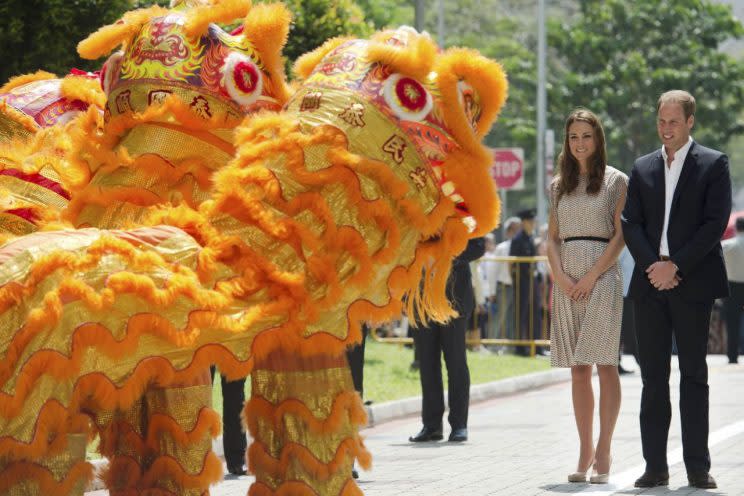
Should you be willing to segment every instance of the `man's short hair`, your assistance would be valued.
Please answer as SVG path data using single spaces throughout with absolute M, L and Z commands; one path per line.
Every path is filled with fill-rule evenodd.
M 671 90 L 662 94 L 657 101 L 657 113 L 662 105 L 662 104 L 673 103 L 681 105 L 686 119 L 695 114 L 696 108 L 696 102 L 694 97 L 689 92 L 682 90 Z
M 737 217 L 735 221 L 735 225 L 736 231 L 740 232 L 744 231 L 744 216 L 739 216 L 741 217 Z

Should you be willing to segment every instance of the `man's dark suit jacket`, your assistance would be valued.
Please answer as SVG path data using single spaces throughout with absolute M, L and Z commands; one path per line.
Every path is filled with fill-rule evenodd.
M 667 238 L 671 260 L 677 265 L 682 281 L 674 291 L 687 301 L 707 301 L 728 295 L 727 277 L 720 242 L 731 212 L 731 185 L 727 155 L 693 142 L 684 163 L 673 197 L 667 233 Z M 665 204 L 665 180 L 663 156 L 660 149 L 636 160 L 629 181 L 626 204 L 622 216 L 622 224 L 625 241 L 636 263 L 629 290 L 629 297 L 636 299 L 642 298 L 653 289 L 645 271 L 650 265 L 659 260 L 659 249 L 664 222 Z
M 472 276 L 469 263 L 482 257 L 485 252 L 485 238 L 481 237 L 469 240 L 466 249 L 456 257 L 453 262 L 448 282 L 447 292 L 448 298 L 461 317 L 469 318 L 473 311 L 475 303 Z

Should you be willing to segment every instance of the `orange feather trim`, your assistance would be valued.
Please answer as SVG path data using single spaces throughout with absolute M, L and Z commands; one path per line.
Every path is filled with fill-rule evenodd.
M 102 110 L 106 103 L 106 96 L 101 87 L 99 80 L 73 75 L 68 75 L 62 79 L 60 89 L 62 96 L 70 100 L 78 100 L 97 107 Z
M 251 9 L 252 2 L 249 0 L 211 0 L 208 5 L 199 5 L 192 7 L 186 11 L 184 29 L 187 35 L 193 38 L 197 38 L 203 35 L 207 30 L 210 23 L 220 23 L 227 24 L 232 22 L 237 19 L 241 19 L 246 17 Z
M 112 490 L 117 496 L 126 495 L 139 496 L 140 492 L 137 490 L 137 486 L 142 476 L 143 467 L 141 466 L 140 462 L 129 456 L 116 456 L 110 460 L 106 467 L 97 475 L 104 483 L 106 487 Z
M 432 69 L 432 63 L 437 57 L 438 48 L 428 34 L 420 34 L 412 31 L 407 46 L 403 47 L 385 43 L 394 32 L 389 31 L 375 34 L 367 49 L 367 56 L 369 60 L 389 67 L 395 72 L 404 74 L 423 82 Z
M 206 345 L 197 350 L 191 363 L 184 369 L 176 370 L 168 359 L 157 356 L 148 358 L 140 362 L 125 382 L 120 385 L 114 383 L 101 372 L 88 374 L 77 379 L 72 387 L 68 414 L 83 408 L 108 410 L 127 409 L 142 396 L 143 392 L 149 387 L 169 387 L 176 383 L 189 383 L 200 378 L 206 368 L 216 364 L 229 380 L 248 376 L 254 367 L 254 357 L 244 362 L 238 361 L 232 353 L 220 345 Z M 8 418 L 19 415 L 33 384 L 44 372 L 44 368 L 48 367 L 49 373 L 61 379 L 68 379 L 79 374 L 74 365 L 63 359 L 63 363 L 37 361 L 33 370 L 25 370 L 17 380 L 15 396 L 0 392 L 0 416 Z M 268 355 L 279 345 L 270 341 L 259 347 L 259 355 Z
M 40 127 L 33 118 L 26 114 L 9 105 L 4 100 L 0 102 L 0 114 L 1 114 L 31 133 L 36 133 L 40 128 Z
M 163 456 L 156 458 L 148 470 L 142 476 L 140 483 L 143 488 L 157 487 L 159 481 L 166 479 L 171 479 L 179 486 L 183 488 L 207 490 L 210 485 L 221 480 L 223 476 L 223 466 L 221 460 L 211 451 L 206 454 L 203 462 L 201 471 L 196 474 L 191 474 L 187 473 L 177 460 L 169 456 Z
M 275 96 L 281 105 L 285 104 L 291 95 L 286 79 L 284 65 L 284 58 L 282 54 L 282 48 L 286 45 L 292 14 L 284 4 L 280 3 L 256 5 L 244 21 L 244 34 L 256 48 L 266 69 L 268 70 L 270 87 L 269 92 Z
M 221 433 L 221 423 L 219 414 L 210 408 L 204 406 L 196 415 L 196 421 L 193 428 L 189 431 L 185 431 L 178 421 L 165 413 L 156 413 L 148 417 L 147 432 L 144 437 L 139 434 L 134 426 L 130 425 L 127 421 L 116 419 L 104 427 L 101 432 L 99 450 L 102 455 L 109 457 L 115 456 L 117 447 L 123 444 L 142 457 L 146 457 L 158 452 L 163 434 L 168 434 L 175 443 L 182 446 L 189 446 L 203 439 L 206 434 L 213 439 Z
M 100 28 L 78 44 L 77 49 L 79 55 L 85 59 L 94 60 L 108 54 L 120 45 L 129 43 L 134 36 L 139 33 L 141 27 L 155 17 L 161 17 L 168 14 L 168 9 L 156 6 L 143 9 L 139 9 L 125 13 L 121 19 L 115 23 Z
M 477 223 L 476 231 L 471 236 L 483 235 L 495 227 L 500 217 L 500 205 L 495 190 L 495 186 L 489 174 L 489 167 L 492 159 L 480 142 L 495 120 L 506 99 L 508 86 L 506 76 L 501 65 L 480 55 L 472 50 L 458 48 L 450 49 L 435 62 L 434 70 L 437 74 L 437 82 L 442 98 L 441 106 L 446 121 L 452 133 L 462 148 L 450 154 L 443 165 L 447 177 L 455 183 L 456 189 L 464 199 Z M 459 98 L 458 82 L 463 80 L 471 85 L 479 95 L 483 112 L 474 131 L 465 116 Z M 485 186 L 493 183 L 492 191 L 484 191 Z
M 185 447 L 193 444 L 201 440 L 207 435 L 211 438 L 215 438 L 221 433 L 221 424 L 220 415 L 214 410 L 208 407 L 204 407 L 198 412 L 196 422 L 191 431 L 185 431 L 178 421 L 169 415 L 162 413 L 157 413 L 148 417 L 147 445 L 153 450 L 157 450 L 163 434 L 167 433 L 177 444 Z
M 294 74 L 301 79 L 307 79 L 313 71 L 324 57 L 330 53 L 336 48 L 342 44 L 353 39 L 352 37 L 345 36 L 332 38 L 326 41 L 318 48 L 299 57 L 294 64 L 293 69 Z
M 10 436 L 0 437 L 0 459 L 17 460 L 29 459 L 33 460 L 59 453 L 67 447 L 67 433 L 85 433 L 92 437 L 94 432 L 90 423 L 90 418 L 84 414 L 79 414 L 69 417 L 67 409 L 55 400 L 49 400 L 41 407 L 36 418 L 33 437 L 28 443 L 20 441 Z
M 259 481 L 253 483 L 249 489 L 248 496 L 318 496 L 317 492 L 304 482 L 298 481 L 287 481 L 282 483 L 274 490 L 264 483 Z M 351 478 L 344 486 L 338 496 L 363 496 L 363 493 Z
M 93 465 L 84 461 L 78 461 L 74 465 L 62 480 L 58 481 L 49 469 L 39 464 L 30 462 L 20 462 L 12 463 L 5 467 L 0 478 L 0 494 L 8 494 L 13 487 L 24 482 L 32 481 L 39 486 L 40 494 L 58 495 L 71 494 L 74 488 L 82 481 L 89 482 L 93 477 Z
M 263 444 L 255 439 L 248 450 L 249 472 L 267 474 L 271 477 L 285 479 L 287 470 L 293 461 L 299 461 L 305 469 L 315 478 L 319 480 L 327 480 L 341 470 L 349 457 L 359 460 L 362 466 L 369 467 L 371 462 L 371 457 L 359 438 L 345 438 L 339 445 L 332 459 L 327 463 L 318 460 L 307 447 L 291 442 L 286 444 L 282 447 L 279 459 L 274 458 Z
M 20 75 L 10 78 L 4 85 L 0 87 L 0 93 L 9 93 L 11 90 L 32 82 L 36 81 L 57 79 L 56 74 L 41 70 L 34 72 L 36 73 Z
M 330 414 L 324 419 L 318 419 L 308 407 L 301 400 L 294 398 L 289 398 L 276 405 L 259 396 L 254 396 L 245 404 L 243 412 L 244 423 L 248 426 L 251 433 L 254 437 L 258 435 L 259 419 L 273 423 L 275 432 L 281 433 L 285 429 L 284 416 L 293 415 L 301 419 L 312 432 L 327 434 L 337 431 L 342 424 L 348 419 L 352 424 L 363 426 L 367 425 L 367 416 L 358 394 L 354 391 L 347 391 L 339 394 L 334 398 Z

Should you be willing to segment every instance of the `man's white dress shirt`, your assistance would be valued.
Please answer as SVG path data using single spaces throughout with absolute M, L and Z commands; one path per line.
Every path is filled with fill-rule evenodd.
M 662 146 L 661 151 L 664 162 L 665 186 L 665 209 L 664 222 L 659 251 L 662 256 L 670 256 L 667 235 L 670 213 L 675 190 L 687 155 L 693 141 L 690 136 L 687 143 L 678 150 L 676 152 L 670 165 L 668 163 L 668 156 L 665 147 Z

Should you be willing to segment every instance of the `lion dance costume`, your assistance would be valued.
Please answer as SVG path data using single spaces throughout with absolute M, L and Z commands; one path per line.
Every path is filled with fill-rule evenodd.
M 480 144 L 506 97 L 506 79 L 499 65 L 465 48 L 440 52 L 428 36 L 407 28 L 378 33 L 369 40 L 333 39 L 296 62 L 298 84 L 292 95 L 284 79 L 281 49 L 288 33 L 289 12 L 280 4 L 251 7 L 246 0 L 214 0 L 208 5 L 186 0 L 170 10 L 155 7 L 126 14 L 120 22 L 97 31 L 79 45 L 80 54 L 93 60 L 116 49 L 100 72 L 105 101 L 58 96 L 87 104 L 74 119 L 20 138 L 3 135 L 1 171 L 23 171 L 25 180 L 2 185 L 23 199 L 22 188 L 46 171 L 65 193 L 54 203 L 35 196 L 36 208 L 44 211 L 26 231 L 5 232 L 9 239 L 0 252 L 0 494 L 81 494 L 93 471 L 85 459 L 86 441 L 100 435 L 99 451 L 110 461 L 104 479 L 111 495 L 202 495 L 222 474 L 222 465 L 209 448 L 220 427 L 210 403 L 209 366 L 216 365 L 230 379 L 251 375 L 251 396 L 244 409 L 244 421 L 253 438 L 247 461 L 256 478 L 249 494 L 361 494 L 350 476 L 354 459 L 368 467 L 371 460 L 356 430 L 366 419 L 360 399 L 353 389 L 343 351 L 361 339 L 360 322 L 389 320 L 404 308 L 423 319 L 445 320 L 454 314 L 444 295 L 450 262 L 471 237 L 490 231 L 498 217 L 498 202 L 488 173 L 489 155 Z M 230 35 L 215 25 L 244 18 L 242 28 Z M 19 111 L 8 128 L 28 125 L 31 113 Z

